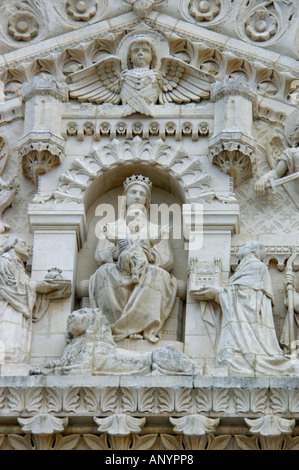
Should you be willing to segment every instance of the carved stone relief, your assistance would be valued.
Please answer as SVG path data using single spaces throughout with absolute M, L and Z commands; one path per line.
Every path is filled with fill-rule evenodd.
M 291 20 L 295 10 L 294 2 L 290 0 L 283 3 L 275 0 L 261 2 L 256 0 L 249 2 L 244 0 L 243 4 L 238 13 L 238 21 L 236 24 L 239 36 L 243 39 L 248 39 L 254 42 L 264 42 L 273 40 L 277 40 L 280 36 L 284 34 L 288 24 Z
M 166 450 L 298 449 L 296 421 L 299 417 L 298 368 L 299 315 L 298 252 L 298 118 L 293 90 L 299 67 L 289 54 L 297 12 L 294 1 L 154 0 L 67 0 L 50 2 L 48 11 L 43 0 L 10 3 L 4 20 L 0 10 L 0 44 L 6 57 L 0 64 L 4 103 L 0 103 L 0 159 L 0 279 L 0 449 L 53 450 Z M 177 241 L 170 237 L 170 224 L 151 221 L 150 196 L 168 208 L 174 200 L 185 228 L 198 236 L 193 248 L 185 231 Z M 112 223 L 101 224 L 99 205 L 120 210 Z M 282 42 L 290 31 L 291 37 L 282 48 Z

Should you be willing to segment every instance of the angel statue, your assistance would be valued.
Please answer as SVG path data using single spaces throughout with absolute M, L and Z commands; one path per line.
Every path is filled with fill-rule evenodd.
M 299 118 L 298 109 L 288 117 L 286 124 L 286 132 L 287 140 L 278 134 L 276 134 L 270 139 L 267 150 L 268 158 L 273 169 L 262 176 L 255 184 L 255 190 L 257 195 L 264 195 L 266 190 L 270 188 L 276 193 L 276 187 L 295 180 L 299 178 Z M 274 158 L 276 161 L 273 162 Z
M 77 99 L 81 102 L 121 104 L 125 107 L 122 115 L 126 116 L 137 112 L 149 116 L 153 115 L 152 105 L 157 103 L 162 104 L 174 102 L 178 104 L 194 102 L 209 98 L 211 84 L 214 80 L 213 76 L 197 69 L 177 58 L 171 56 L 163 57 L 159 62 L 156 48 L 152 41 L 145 35 L 139 35 L 134 37 L 129 45 L 127 57 L 127 68 L 123 69 L 120 57 L 113 55 L 104 58 L 83 70 L 78 71 L 68 76 L 66 81 L 69 85 L 70 97 Z

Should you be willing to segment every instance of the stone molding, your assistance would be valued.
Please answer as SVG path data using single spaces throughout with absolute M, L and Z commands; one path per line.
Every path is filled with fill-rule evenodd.
M 290 88 L 298 73 L 298 66 L 295 60 L 289 58 L 287 62 L 279 59 L 276 53 L 268 51 L 266 61 L 261 48 L 251 45 L 248 58 L 241 40 L 238 51 L 238 41 L 235 40 L 231 48 L 228 41 L 227 45 L 228 51 L 223 51 L 223 43 L 225 36 L 219 33 L 209 31 L 194 25 L 188 25 L 188 35 L 185 30 L 182 38 L 182 30 L 183 24 L 176 26 L 172 24 L 171 18 L 163 14 L 156 15 L 151 13 L 145 23 L 154 30 L 159 29 L 167 37 L 169 36 L 170 50 L 177 40 L 170 40 L 174 33 L 187 44 L 184 48 L 191 59 L 190 63 L 203 70 L 213 64 L 215 78 L 219 80 L 226 75 L 232 76 L 242 73 L 250 84 L 255 84 L 258 88 L 258 94 L 289 104 L 288 95 L 294 90 Z M 34 45 L 29 49 L 25 47 L 20 51 L 16 57 L 14 52 L 7 54 L 6 61 L 0 68 L 2 72 L 0 78 L 6 84 L 13 82 L 20 84 L 30 81 L 35 74 L 45 71 L 52 74 L 59 81 L 64 81 L 68 72 L 64 69 L 71 59 L 65 52 L 66 47 L 79 67 L 91 65 L 94 58 L 90 54 L 94 56 L 101 41 L 105 41 L 107 49 L 107 30 L 113 39 L 111 45 L 120 40 L 124 25 L 133 31 L 138 22 L 134 13 L 130 12 L 121 15 L 113 28 L 108 21 L 103 21 L 99 24 L 86 26 L 83 31 L 64 34 L 59 45 L 53 39 L 47 40 L 47 50 L 51 50 L 51 54 L 47 55 L 45 51 Z M 213 38 L 209 39 L 210 33 L 212 33 Z M 180 53 L 178 49 L 174 55 Z M 26 58 L 26 65 L 22 64 Z M 269 93 L 266 91 L 270 85 Z M 99 28 L 102 32 L 99 36 Z M 156 19 L 151 19 L 152 15 Z
M 128 164 L 137 164 L 144 163 L 167 171 L 180 183 L 186 195 L 186 202 L 210 200 L 214 198 L 215 193 L 212 187 L 211 176 L 205 173 L 201 169 L 200 162 L 191 158 L 183 149 L 174 149 L 174 147 L 164 143 L 161 138 L 154 142 L 142 140 L 138 135 L 131 140 L 121 141 L 115 138 L 112 142 L 92 151 L 90 154 L 83 157 L 79 157 L 74 160 L 68 172 L 60 176 L 59 183 L 57 189 L 54 193 L 54 198 L 56 203 L 83 202 L 85 193 L 97 176 L 101 175 L 109 169 Z M 178 170 L 176 163 L 182 163 Z M 196 190 L 196 196 L 193 195 Z M 110 160 L 109 165 L 107 158 Z
M 245 377 L 205 377 L 201 376 L 187 377 L 160 376 L 138 377 L 105 376 L 97 377 L 18 377 L 0 376 L 0 418 L 11 417 L 32 417 L 38 414 L 54 414 L 66 417 L 70 416 L 103 417 L 118 414 L 132 415 L 139 418 L 152 414 L 161 414 L 173 418 L 188 415 L 202 415 L 214 419 L 242 418 L 257 419 L 263 416 L 274 414 L 285 419 L 299 419 L 299 392 L 297 386 L 297 378 Z

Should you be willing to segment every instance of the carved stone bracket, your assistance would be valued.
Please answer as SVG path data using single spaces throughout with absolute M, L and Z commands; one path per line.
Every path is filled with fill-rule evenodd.
M 278 436 L 287 434 L 291 434 L 295 425 L 295 419 L 286 419 L 279 416 L 273 415 L 267 415 L 260 418 L 254 419 L 245 419 L 246 424 L 248 425 L 252 434 L 257 434 L 263 436 L 267 436 L 271 437 L 274 436 Z
M 65 139 L 75 136 L 79 141 L 83 141 L 88 136 L 92 136 L 96 142 L 108 136 L 112 140 L 115 138 L 125 137 L 127 139 L 131 139 L 137 136 L 143 139 L 148 139 L 151 137 L 160 138 L 164 140 L 168 137 L 175 137 L 176 141 L 180 141 L 187 137 L 192 139 L 192 141 L 198 141 L 200 137 L 205 137 L 209 135 L 209 124 L 204 121 L 198 121 L 198 119 L 187 120 L 180 123 L 175 122 L 171 120 L 163 119 L 159 118 L 158 122 L 145 119 L 142 121 L 132 121 L 128 120 L 124 121 L 111 118 L 109 121 L 104 120 L 97 124 L 95 120 L 82 122 L 78 119 L 67 122 L 63 134 Z
M 257 113 L 257 94 L 255 86 L 248 84 L 243 78 L 231 78 L 226 76 L 223 80 L 212 87 L 212 93 L 211 97 L 215 104 L 215 111 L 214 134 L 209 140 L 209 156 L 212 162 L 220 167 L 221 170 L 232 176 L 235 186 L 252 176 L 255 162 L 255 145 L 252 133 L 253 127 L 253 118 Z
M 29 432 L 33 434 L 42 435 L 49 435 L 58 432 L 62 432 L 68 423 L 68 418 L 58 418 L 52 415 L 48 414 L 38 414 L 34 416 L 29 418 L 18 418 L 18 422 L 22 427 L 23 432 Z
M 44 142 L 33 142 L 29 144 L 22 146 L 19 150 L 19 152 L 21 159 L 22 170 L 25 177 L 32 181 L 34 184 L 38 184 L 38 176 L 46 173 L 57 166 L 61 163 L 61 158 L 63 155 L 62 151 L 57 145 Z
M 178 418 L 170 418 L 170 422 L 174 425 L 174 431 L 178 434 L 183 434 L 189 436 L 201 436 L 209 433 L 213 433 L 219 424 L 221 418 L 214 419 L 208 418 L 202 415 L 191 415 Z
M 254 147 L 249 143 L 242 142 L 244 136 L 240 133 L 235 132 L 233 133 L 222 133 L 217 142 L 209 147 L 209 156 L 212 162 L 218 166 L 223 172 L 232 176 L 235 186 L 237 186 L 243 181 L 253 176 L 254 152 Z
M 74 160 L 68 172 L 61 175 L 58 187 L 54 193 L 54 197 L 57 203 L 60 202 L 66 203 L 74 201 L 79 203 L 83 201 L 84 194 L 94 179 L 105 172 L 109 169 L 128 164 L 144 164 L 161 169 L 166 170 L 179 182 L 186 193 L 188 202 L 211 199 L 213 199 L 215 194 L 213 189 L 210 175 L 203 172 L 199 161 L 193 159 L 189 156 L 181 149 L 175 150 L 175 148 L 165 143 L 160 139 L 153 142 L 142 140 L 138 135 L 134 139 L 123 142 L 119 140 L 115 139 L 110 143 L 99 148 L 88 155 Z
M 61 103 L 67 100 L 67 95 L 65 87 L 59 84 L 52 78 L 40 76 L 35 78 L 32 82 L 24 85 L 23 89 L 24 95 L 25 110 L 24 117 L 24 134 L 18 142 L 18 148 L 21 159 L 23 174 L 37 185 L 39 175 L 46 173 L 53 168 L 60 164 L 63 153 L 65 139 L 61 135 Z
M 99 418 L 95 417 L 94 419 L 97 425 L 99 425 L 98 432 L 105 433 L 105 432 L 111 435 L 115 435 L 126 436 L 132 434 L 139 434 L 142 430 L 142 428 L 145 424 L 147 418 L 135 418 L 131 416 L 124 414 L 112 414 L 114 415 L 104 418 Z

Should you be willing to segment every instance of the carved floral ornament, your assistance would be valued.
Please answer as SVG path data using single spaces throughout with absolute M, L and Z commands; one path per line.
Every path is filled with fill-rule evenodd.
M 189 11 L 192 16 L 198 21 L 210 21 L 216 17 L 220 12 L 221 8 L 221 4 L 220 0 L 190 0 L 189 5 Z
M 66 5 L 66 10 L 68 15 L 71 16 L 74 21 L 87 21 L 95 15 L 97 11 L 98 4 L 96 0 L 67 0 Z
M 246 33 L 252 40 L 257 41 L 265 41 L 271 38 L 276 33 L 278 28 L 278 24 L 277 20 L 274 15 L 270 13 L 265 10 L 257 10 L 251 15 L 250 15 L 245 24 L 245 29 Z
M 15 13 L 9 20 L 8 23 L 8 33 L 17 41 L 29 41 L 37 35 L 39 31 L 39 25 L 37 20 L 34 15 L 28 12 L 21 12 L 23 11 Z

